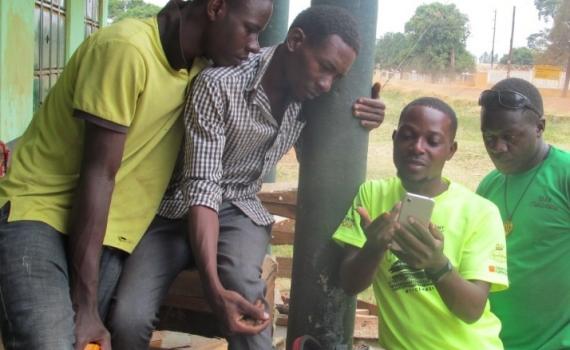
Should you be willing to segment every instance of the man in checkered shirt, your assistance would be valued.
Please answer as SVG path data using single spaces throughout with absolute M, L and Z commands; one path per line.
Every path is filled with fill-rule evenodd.
M 313 6 L 300 14 L 293 23 L 284 43 L 263 50 L 239 66 L 207 69 L 194 82 L 184 112 L 186 134 L 183 152 L 157 216 L 147 232 L 160 231 L 170 239 L 169 249 L 149 252 L 145 263 L 150 266 L 142 270 L 149 274 L 161 275 L 163 283 L 150 292 L 154 299 L 146 304 L 157 309 L 162 298 L 176 275 L 194 260 L 198 266 L 207 297 L 212 307 L 228 332 L 229 349 L 271 349 L 271 336 L 264 294 L 266 285 L 261 278 L 261 266 L 270 238 L 270 231 L 273 219 L 256 196 L 261 187 L 263 177 L 296 142 L 305 124 L 299 115 L 302 101 L 314 98 L 329 91 L 334 81 L 348 72 L 359 51 L 359 35 L 355 19 L 345 10 L 330 6 Z M 384 118 L 384 104 L 377 99 L 359 98 L 353 106 L 354 114 L 367 129 L 378 127 Z M 118 291 L 118 306 L 130 307 L 128 302 L 123 302 L 132 292 Z M 152 266 L 169 266 L 171 270 L 157 269 Z M 152 316 L 147 325 L 152 330 Z M 160 280 L 153 276 L 150 280 Z

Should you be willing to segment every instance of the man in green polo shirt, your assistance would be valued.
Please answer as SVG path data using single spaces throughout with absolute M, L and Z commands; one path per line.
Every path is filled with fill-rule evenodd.
M 259 51 L 258 35 L 267 23 L 272 11 L 272 0 L 171 0 L 156 17 L 144 20 L 127 19 L 102 29 L 84 41 L 72 57 L 15 148 L 11 167 L 0 185 L 0 319 L 3 340 L 7 350 L 26 349 L 81 350 L 90 342 L 98 343 L 106 350 L 111 348 L 111 339 L 104 323 L 116 286 L 123 282 L 122 270 L 125 265 L 138 266 L 128 255 L 142 244 L 158 245 L 167 240 L 157 236 L 141 238 L 155 214 L 173 170 L 183 135 L 183 124 L 180 116 L 188 84 L 206 64 L 205 56 L 218 65 L 239 65 L 250 53 Z M 128 271 L 136 279 L 145 279 L 144 271 Z M 134 346 L 113 344 L 113 349 L 136 350 Z
M 499 317 L 503 325 L 500 335 L 506 349 L 527 350 L 557 350 L 570 348 L 570 237 L 570 153 L 548 144 L 543 139 L 545 124 L 542 98 L 539 91 L 529 82 L 516 78 L 509 78 L 499 82 L 489 90 L 484 91 L 480 96 L 481 114 L 481 129 L 486 149 L 496 169 L 490 172 L 480 184 L 477 192 L 499 206 L 506 234 L 510 288 L 506 291 L 492 295 L 490 299 L 493 312 Z

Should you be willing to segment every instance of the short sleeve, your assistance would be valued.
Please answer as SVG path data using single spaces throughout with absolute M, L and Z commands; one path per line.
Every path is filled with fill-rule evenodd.
M 146 65 L 143 57 L 139 50 L 131 44 L 116 40 L 96 44 L 86 51 L 80 61 L 75 86 L 73 100 L 73 108 L 83 111 L 105 120 L 122 126 L 129 127 L 133 120 L 136 111 L 138 98 L 144 89 L 147 75 Z
M 333 235 L 333 240 L 341 245 L 347 244 L 355 247 L 362 248 L 367 240 L 364 232 L 361 227 L 361 219 L 356 209 L 360 207 L 366 207 L 366 183 L 361 185 L 357 194 L 353 201 L 353 202 L 347 213 L 339 226 Z
M 473 218 L 469 236 L 465 245 L 460 265 L 458 269 L 461 276 L 468 280 L 479 280 L 491 283 L 491 292 L 503 290 L 508 287 L 507 266 L 506 240 L 501 218 L 498 210 L 495 205 L 485 200 L 485 210 L 481 209 L 479 215 Z

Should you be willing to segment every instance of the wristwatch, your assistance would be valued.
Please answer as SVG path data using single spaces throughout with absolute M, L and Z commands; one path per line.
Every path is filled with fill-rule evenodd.
M 453 267 L 449 259 L 448 259 L 446 264 L 439 270 L 434 272 L 430 272 L 426 269 L 424 269 L 424 271 L 426 275 L 434 284 L 438 282 L 448 273 L 452 271 Z

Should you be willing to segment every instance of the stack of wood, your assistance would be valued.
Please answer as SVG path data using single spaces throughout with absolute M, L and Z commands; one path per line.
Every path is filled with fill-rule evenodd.
M 169 331 L 155 331 L 152 336 L 149 350 L 164 350 L 168 349 L 187 350 L 228 350 L 228 345 L 226 340 L 218 338 L 208 338 L 196 335 L 192 335 L 188 334 Z

